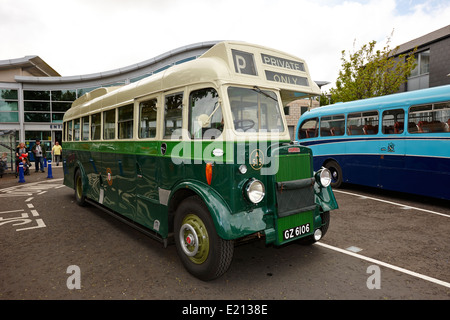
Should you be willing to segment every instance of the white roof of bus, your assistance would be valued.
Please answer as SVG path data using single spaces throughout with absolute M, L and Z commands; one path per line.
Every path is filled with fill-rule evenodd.
M 173 66 L 163 71 L 131 84 L 119 87 L 100 88 L 90 92 L 77 99 L 66 113 L 64 119 L 71 119 L 90 112 L 97 112 L 103 108 L 107 108 L 133 101 L 137 97 L 158 92 L 162 90 L 166 91 L 196 83 L 236 84 L 250 84 L 262 87 L 270 87 L 280 90 L 282 99 L 286 102 L 314 95 L 320 95 L 320 89 L 310 77 L 308 68 L 304 60 L 289 54 L 261 46 L 242 42 L 230 41 L 224 41 L 215 45 L 197 59 L 178 65 Z M 255 74 L 238 73 L 237 70 L 246 62 L 237 61 L 236 53 L 253 57 Z M 240 62 L 242 65 L 235 65 Z

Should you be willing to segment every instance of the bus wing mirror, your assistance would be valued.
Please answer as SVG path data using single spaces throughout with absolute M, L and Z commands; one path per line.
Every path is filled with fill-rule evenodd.
M 209 116 L 206 114 L 201 114 L 197 119 L 198 123 L 200 127 L 204 128 L 208 126 L 210 121 L 210 116 Z

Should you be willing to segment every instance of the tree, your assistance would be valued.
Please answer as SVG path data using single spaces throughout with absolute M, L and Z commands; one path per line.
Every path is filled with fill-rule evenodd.
M 386 46 L 381 50 L 375 50 L 376 41 L 372 41 L 364 45 L 357 51 L 347 57 L 346 51 L 343 49 L 341 58 L 342 64 L 336 84 L 336 88 L 330 90 L 333 102 L 343 102 L 362 99 L 390 94 L 398 92 L 400 86 L 407 81 L 407 78 L 416 65 L 415 56 L 416 49 L 406 55 L 404 54 L 395 57 L 399 47 L 393 49 L 389 48 L 390 40 L 389 36 Z

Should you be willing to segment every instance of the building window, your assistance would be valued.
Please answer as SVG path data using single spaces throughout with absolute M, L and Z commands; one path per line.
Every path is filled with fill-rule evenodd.
M 51 92 L 51 105 L 52 123 L 62 123 L 63 118 L 64 114 L 71 106 L 72 102 L 76 100 L 76 90 L 56 90 Z
M 73 101 L 76 100 L 76 90 L 58 90 L 50 91 L 28 90 L 23 90 L 24 100 L 25 122 L 45 122 L 62 123 L 64 113 L 70 108 Z
M 408 87 L 408 91 L 411 91 L 421 89 L 429 88 L 429 76 L 430 54 L 430 49 L 425 51 L 421 52 L 415 54 L 416 61 L 417 65 L 411 72 L 407 85 Z
M 10 122 L 19 122 L 18 105 L 18 91 L 13 89 L 0 89 L 0 123 L 5 122 L 3 123 Z
M 430 50 L 428 50 L 423 52 L 417 53 L 415 55 L 417 65 L 416 66 L 411 72 L 410 78 L 411 77 L 422 75 L 429 73 L 430 52 Z
M 24 100 L 24 122 L 51 122 L 50 105 L 50 91 L 35 91 L 23 90 Z

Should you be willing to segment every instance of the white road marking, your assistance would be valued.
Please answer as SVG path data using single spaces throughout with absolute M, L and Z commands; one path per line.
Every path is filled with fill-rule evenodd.
M 359 197 L 363 199 L 368 199 L 372 200 L 386 203 L 394 205 L 399 206 L 403 209 L 411 209 L 421 211 L 450 218 L 450 214 L 445 214 L 434 211 L 411 206 L 407 205 L 377 198 L 365 196 L 358 194 L 340 190 L 337 190 L 333 189 L 333 192 L 336 192 L 350 195 Z
M 0 214 L 7 213 L 18 212 L 25 211 L 22 209 L 18 209 L 20 210 L 16 210 L 4 211 L 0 212 Z
M 349 251 L 332 246 L 321 242 L 317 242 L 316 244 L 326 248 L 332 250 L 352 256 L 366 261 L 398 271 L 409 275 L 415 277 L 443 286 L 450 288 L 450 283 L 421 274 L 399 267 L 390 264 L 374 259 Z
M 21 231 L 33 229 L 46 227 L 46 226 L 42 219 L 36 219 L 35 221 L 37 224 L 37 226 L 30 227 L 17 229 L 16 231 Z

